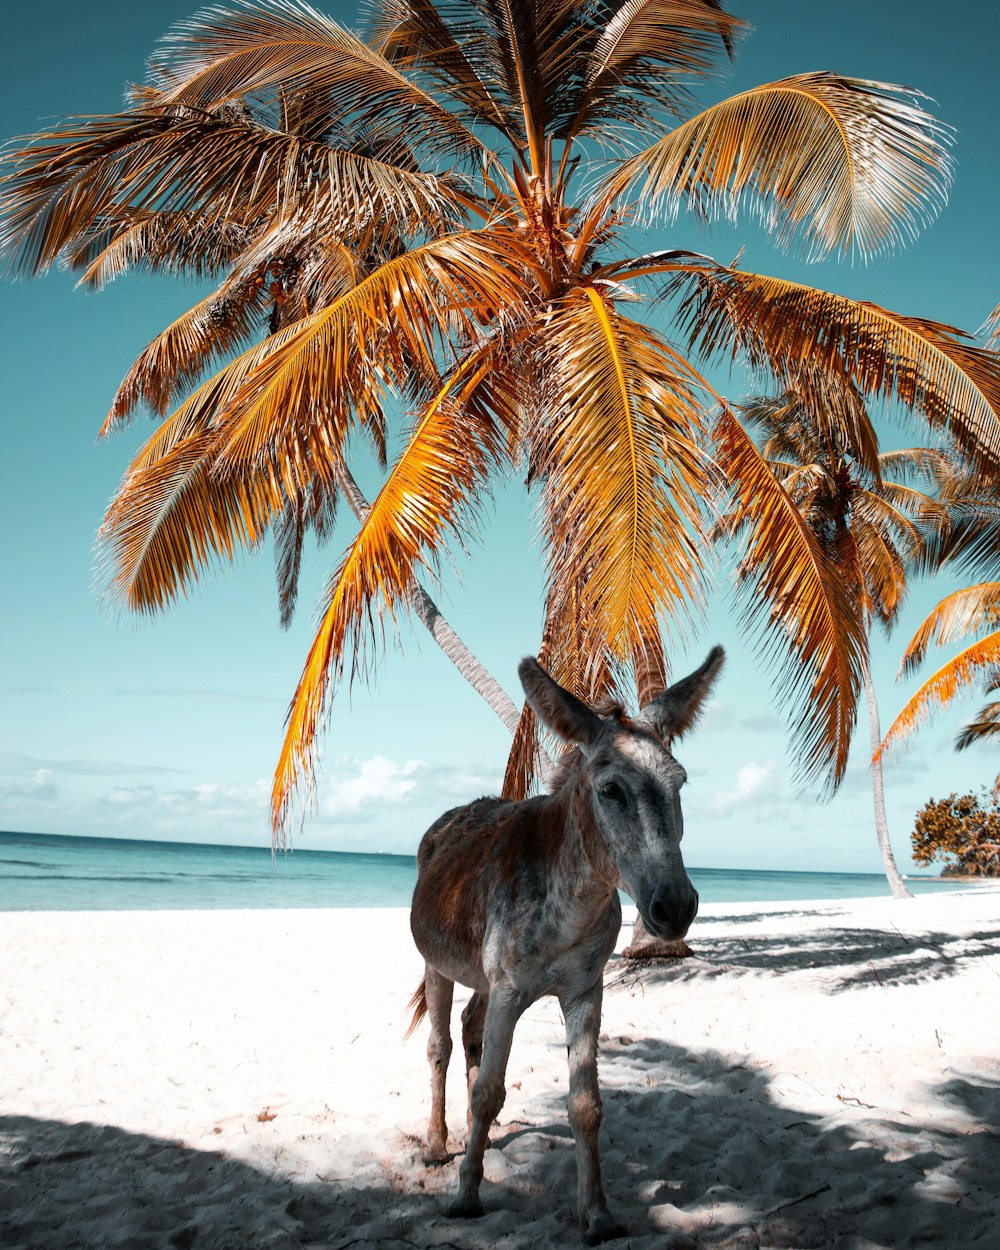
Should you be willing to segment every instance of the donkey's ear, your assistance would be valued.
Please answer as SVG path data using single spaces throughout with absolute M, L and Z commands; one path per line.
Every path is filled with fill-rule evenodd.
M 683 734 L 693 726 L 697 720 L 705 700 L 724 662 L 724 649 L 717 646 L 712 648 L 705 662 L 691 674 L 671 686 L 645 706 L 638 715 L 637 721 L 650 727 L 661 739 L 668 741 Z
M 587 747 L 596 739 L 602 727 L 601 718 L 589 707 L 553 680 L 533 657 L 525 657 L 519 665 L 518 672 L 528 703 L 545 726 L 565 741 Z

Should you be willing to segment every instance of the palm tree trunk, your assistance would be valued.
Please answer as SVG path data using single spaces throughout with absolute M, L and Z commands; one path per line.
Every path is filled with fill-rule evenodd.
M 415 613 L 428 630 L 434 640 L 463 677 L 486 702 L 513 735 L 517 729 L 521 712 L 500 685 L 464 644 L 424 589 L 413 579 L 409 593 L 409 602 Z M 348 468 L 342 461 L 335 466 L 338 488 L 359 522 L 363 522 L 369 511 L 369 505 Z
M 884 802 L 882 766 L 880 758 L 871 764 L 872 785 L 876 836 L 884 870 L 893 896 L 897 898 L 909 898 L 913 895 L 901 878 L 894 857 L 890 841 Z M 874 756 L 881 742 L 880 726 L 876 698 L 868 660 L 864 658 L 862 671 L 869 718 L 871 755 Z

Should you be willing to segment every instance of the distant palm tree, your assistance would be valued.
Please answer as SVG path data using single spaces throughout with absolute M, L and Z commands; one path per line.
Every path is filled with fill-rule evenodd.
M 860 397 L 842 393 L 826 397 L 814 387 L 790 388 L 775 398 L 758 398 L 740 406 L 744 424 L 757 435 L 763 458 L 798 516 L 790 518 L 784 542 L 804 549 L 842 590 L 867 644 L 861 657 L 861 677 L 868 711 L 871 751 L 876 752 L 881 739 L 877 702 L 872 680 L 867 641 L 875 621 L 890 631 L 904 600 L 909 574 L 922 564 L 931 545 L 942 546 L 942 534 L 950 531 L 951 513 L 941 498 L 956 477 L 955 458 L 935 449 L 919 447 L 879 453 L 876 433 Z M 769 624 L 772 642 L 808 629 L 800 617 L 804 605 L 786 586 L 766 576 L 758 578 L 758 549 L 751 547 L 739 565 L 737 582 L 748 624 Z M 911 897 L 893 856 L 886 815 L 881 758 L 874 758 L 871 769 L 876 836 L 885 874 L 895 897 Z M 735 486 L 735 504 L 720 524 L 722 534 L 738 538 L 753 511 L 742 504 L 739 486 Z M 830 400 L 845 407 L 838 415 L 830 411 Z
M 326 531 L 358 438 L 387 463 L 397 404 L 408 412 L 405 440 L 370 507 L 355 499 L 361 527 L 334 571 L 291 710 L 272 795 L 275 830 L 283 829 L 297 784 L 311 777 L 317 736 L 339 678 L 370 666 L 390 620 L 420 601 L 415 585 L 470 530 L 497 476 L 525 471 L 539 502 L 548 578 L 541 658 L 559 682 L 593 702 L 637 687 L 641 699 L 665 681 L 662 621 L 689 608 L 702 586 L 703 504 L 716 471 L 703 447 L 708 414 L 720 400 L 694 362 L 739 357 L 786 385 L 820 374 L 826 387 L 903 405 L 987 466 L 1000 460 L 1000 361 L 949 327 L 680 250 L 629 251 L 630 227 L 687 208 L 701 219 L 755 212 L 783 245 L 797 245 L 811 257 L 877 254 L 910 235 L 943 203 L 949 175 L 946 131 L 902 89 L 823 72 L 786 78 L 699 110 L 690 89 L 729 53 L 742 25 L 715 0 L 380 0 L 366 41 L 296 0 L 254 0 L 228 11 L 215 7 L 175 29 L 151 64 L 151 80 L 120 114 L 74 120 L 8 155 L 0 243 L 13 269 L 34 274 L 61 260 L 96 284 L 132 267 L 223 276 L 217 290 L 151 344 L 122 385 L 106 429 L 145 403 L 162 415 L 195 386 L 135 458 L 102 527 L 113 592 L 136 611 L 158 611 L 208 566 L 277 534 L 284 606 L 292 604 L 302 534 Z M 739 489 L 763 574 L 797 599 L 801 629 L 786 641 L 804 676 L 797 739 L 806 776 L 843 776 L 865 652 L 863 623 L 811 553 L 781 539 L 788 503 L 735 412 L 723 406 L 718 464 Z M 514 796 L 528 789 L 540 762 L 537 725 L 527 709 L 518 723 L 505 786 Z M 646 287 L 671 298 L 686 352 L 629 313 Z

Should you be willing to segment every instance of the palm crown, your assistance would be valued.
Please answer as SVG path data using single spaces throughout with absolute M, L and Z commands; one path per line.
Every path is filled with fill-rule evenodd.
M 292 703 L 274 790 L 274 819 L 281 826 L 297 782 L 309 776 L 317 734 L 338 679 L 369 663 L 386 617 L 405 611 L 415 582 L 473 522 L 496 474 L 525 472 L 538 492 L 548 572 L 542 660 L 557 681 L 594 702 L 636 682 L 642 695 L 663 681 L 662 619 L 696 599 L 702 579 L 703 503 L 721 472 L 739 488 L 761 568 L 795 598 L 797 624 L 787 641 L 805 676 L 799 738 L 807 773 L 842 775 L 865 642 L 856 616 L 801 543 L 784 541 L 789 502 L 740 421 L 701 374 L 709 361 L 739 357 L 784 385 L 822 386 L 826 409 L 854 436 L 839 394 L 905 405 L 989 472 L 1000 458 L 1000 364 L 956 329 L 674 249 L 628 254 L 629 226 L 686 209 L 704 219 L 755 211 L 781 242 L 813 255 L 877 253 L 912 234 L 943 203 L 949 174 L 946 131 L 903 89 L 822 72 L 793 76 L 700 110 L 690 89 L 732 51 L 741 23 L 712 0 L 379 0 L 369 38 L 361 39 L 297 0 L 258 0 L 227 10 L 211 9 L 174 30 L 121 114 L 72 120 L 8 156 L 0 243 L 13 268 L 35 273 L 61 259 L 95 285 L 135 267 L 215 276 L 219 286 L 147 347 L 121 385 L 104 430 L 122 423 L 142 403 L 166 418 L 130 466 L 101 530 L 114 593 L 139 612 L 164 608 L 210 563 L 276 534 L 284 607 L 292 608 L 303 533 L 327 530 L 358 437 L 386 461 L 394 403 L 410 414 L 404 444 L 329 583 L 317 632 Z M 525 791 L 537 760 L 537 725 L 524 711 L 508 768 L 508 792 Z M 649 287 L 674 301 L 674 340 L 631 315 L 637 295 Z M 713 461 L 705 447 L 709 412 L 723 412 Z

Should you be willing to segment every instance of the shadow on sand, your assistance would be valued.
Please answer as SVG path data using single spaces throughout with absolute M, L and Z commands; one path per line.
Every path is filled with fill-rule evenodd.
M 845 1110 L 826 1120 L 783 1107 L 770 1091 L 768 1076 L 714 1051 L 691 1052 L 654 1038 L 602 1047 L 605 1177 L 610 1204 L 630 1230 L 615 1246 L 646 1250 L 699 1246 L 727 1250 L 785 1247 L 832 1250 L 993 1247 L 1000 1208 L 992 1189 L 1000 1159 L 1000 1085 L 976 1076 L 955 1076 L 935 1092 L 943 1113 L 933 1126 Z M 574 1222 L 575 1161 L 561 1096 L 542 1097 L 535 1122 L 504 1125 L 487 1155 L 486 1217 L 471 1223 L 451 1222 L 441 1212 L 458 1164 L 434 1171 L 420 1167 L 419 1147 L 401 1133 L 391 1147 L 396 1169 L 372 1186 L 283 1179 L 235 1159 L 111 1127 L 11 1116 L 0 1121 L 0 1245 L 12 1250 L 294 1250 L 401 1249 L 516 1250 L 580 1245 Z M 334 1164 L 339 1140 L 330 1127 L 329 1153 Z
M 916 936 L 894 929 L 824 926 L 818 930 L 801 933 L 756 935 L 745 930 L 755 917 L 713 918 L 713 925 L 731 918 L 735 930 L 730 934 L 708 936 L 695 930 L 688 937 L 695 950 L 695 958 L 679 961 L 612 961 L 606 972 L 606 984 L 630 984 L 639 977 L 646 985 L 743 970 L 765 971 L 780 975 L 806 969 L 819 969 L 826 989 L 834 994 L 867 982 L 883 985 L 910 984 L 946 978 L 961 970 L 970 960 L 997 957 L 996 971 L 1000 993 L 1000 921 L 967 935 L 948 932 L 922 932 Z M 788 917 L 801 915 L 790 911 Z

